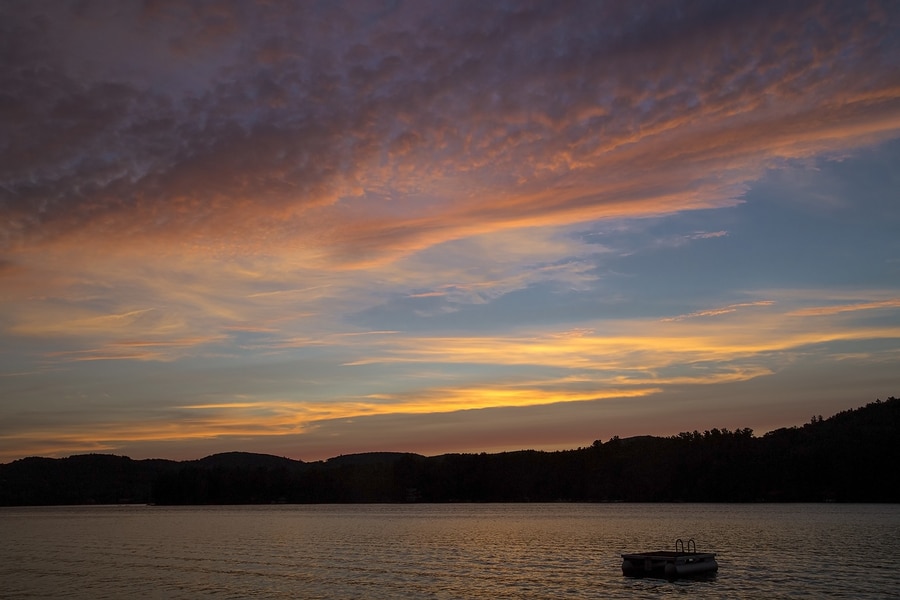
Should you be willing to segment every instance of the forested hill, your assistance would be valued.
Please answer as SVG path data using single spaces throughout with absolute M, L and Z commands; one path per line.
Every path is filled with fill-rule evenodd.
M 343 456 L 324 461 L 307 463 L 274 456 L 236 452 L 214 455 L 197 461 L 137 460 L 119 456 L 91 454 L 60 459 L 28 458 L 0 465 L 0 505 L 28 505 L 118 503 L 199 504 L 381 502 L 518 502 L 522 501 L 737 502 L 900 502 L 900 399 L 891 398 L 826 418 L 816 417 L 803 426 L 780 429 L 757 438 L 749 429 L 692 432 L 664 438 L 647 436 L 594 442 L 590 447 L 554 452 L 527 450 L 494 454 L 452 454 L 430 457 L 404 453 L 373 453 Z

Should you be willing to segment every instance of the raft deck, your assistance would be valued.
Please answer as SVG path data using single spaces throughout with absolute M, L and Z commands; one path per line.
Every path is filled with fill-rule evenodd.
M 623 562 L 622 567 L 623 575 L 633 577 L 660 577 L 670 579 L 715 573 L 718 569 L 718 564 L 715 558 L 715 553 L 698 553 L 693 539 L 689 540 L 686 550 L 684 543 L 679 538 L 676 542 L 676 551 L 656 551 L 622 554 Z

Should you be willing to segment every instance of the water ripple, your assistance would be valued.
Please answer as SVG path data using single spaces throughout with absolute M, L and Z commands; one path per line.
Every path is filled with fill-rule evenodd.
M 0 578 L 3 598 L 238 598 L 497 599 L 654 598 L 686 595 L 703 598 L 882 598 L 896 596 L 900 581 L 895 559 L 900 549 L 900 507 L 893 505 L 765 505 L 500 504 L 494 505 L 379 505 L 231 507 L 74 507 L 0 509 Z M 718 552 L 720 573 L 704 580 L 669 581 L 623 578 L 620 552 L 670 548 L 677 537 L 696 539 L 700 550 Z

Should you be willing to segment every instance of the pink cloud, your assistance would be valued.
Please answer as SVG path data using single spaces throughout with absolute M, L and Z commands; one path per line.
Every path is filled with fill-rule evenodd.
M 314 235 L 317 244 L 337 244 L 337 260 L 356 239 L 367 257 L 398 247 L 416 248 L 476 232 L 540 223 L 568 223 L 605 217 L 643 215 L 723 205 L 778 158 L 845 149 L 900 130 L 900 78 L 885 60 L 895 10 L 884 6 L 880 16 L 853 2 L 831 9 L 815 3 L 774 12 L 747 3 L 638 12 L 638 7 L 584 4 L 574 8 L 494 5 L 477 10 L 439 3 L 386 12 L 369 4 L 335 5 L 323 9 L 277 1 L 253 11 L 241 3 L 191 6 L 156 1 L 143 9 L 107 14 L 89 5 L 70 23 L 61 6 L 39 27 L 28 15 L 44 9 L 7 8 L 6 17 L 23 28 L 8 43 L 19 58 L 17 69 L 4 68 L 5 111 L 19 116 L 5 132 L 13 143 L 0 151 L 3 202 L 11 217 L 3 231 L 6 244 L 33 244 L 59 236 L 181 239 L 269 237 L 270 242 Z M 96 29 L 132 31 L 172 66 L 168 75 L 146 61 L 126 78 L 121 69 L 141 48 L 120 34 L 118 51 L 102 53 L 85 41 Z M 368 200 L 369 190 L 395 202 L 415 196 L 424 202 L 403 215 Z M 52 37 L 65 22 L 71 29 L 59 41 Z M 341 198 L 356 198 L 348 215 Z

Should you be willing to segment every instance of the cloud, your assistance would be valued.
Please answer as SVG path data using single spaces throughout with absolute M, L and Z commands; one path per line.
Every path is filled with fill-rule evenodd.
M 760 307 L 771 306 L 775 302 L 770 300 L 762 300 L 753 302 L 739 303 L 717 308 L 698 311 L 683 315 L 662 319 L 663 322 L 678 321 L 701 317 L 717 316 L 734 312 L 740 309 L 751 307 Z
M 695 232 L 687 237 L 692 240 L 701 239 L 710 239 L 722 237 L 729 235 L 727 231 L 717 231 L 715 232 Z
M 891 298 L 891 299 L 875 301 L 811 307 L 794 310 L 791 314 L 795 316 L 829 316 L 844 313 L 854 313 L 862 311 L 890 311 L 900 308 L 900 298 Z
M 778 307 L 788 299 L 746 302 L 662 320 L 648 319 L 623 319 L 604 321 L 580 321 L 586 328 L 573 335 L 569 331 L 559 332 L 526 329 L 517 335 L 416 336 L 408 334 L 400 337 L 380 340 L 351 364 L 410 365 L 490 365 L 499 378 L 503 368 L 559 369 L 568 374 L 577 372 L 600 389 L 608 386 L 677 384 L 678 380 L 713 383 L 720 377 L 746 379 L 777 371 L 780 363 L 815 348 L 825 348 L 828 344 L 876 340 L 896 340 L 900 335 L 897 327 L 833 320 L 821 322 L 813 330 L 800 318 L 811 313 Z M 896 309 L 896 304 L 878 302 L 877 308 Z M 815 292 L 808 292 L 808 298 L 815 297 Z
M 745 302 L 715 312 L 717 319 L 600 321 L 572 330 L 526 330 L 501 336 L 460 335 L 454 336 L 400 334 L 394 331 L 369 331 L 320 339 L 317 343 L 346 358 L 342 372 L 317 369 L 304 372 L 317 380 L 313 386 L 281 381 L 280 389 L 265 392 L 246 385 L 247 380 L 270 379 L 273 373 L 245 363 L 240 370 L 241 385 L 232 385 L 227 376 L 215 395 L 206 387 L 203 400 L 144 407 L 134 415 L 117 409 L 103 418 L 93 415 L 88 423 L 69 416 L 66 434 L 70 449 L 98 442 L 101 448 L 116 448 L 123 444 L 161 439 L 186 441 L 237 436 L 260 439 L 312 432 L 321 425 L 339 420 L 371 418 L 380 415 L 436 415 L 476 409 L 523 407 L 649 397 L 687 386 L 713 387 L 775 376 L 788 366 L 814 355 L 828 357 L 833 361 L 887 360 L 897 352 L 888 347 L 887 353 L 853 351 L 859 341 L 900 339 L 898 327 L 859 326 L 840 319 L 827 320 L 838 312 L 810 313 L 781 307 L 798 302 L 794 291 L 774 301 Z M 3 441 L 12 444 L 11 434 L 33 442 L 41 437 L 40 428 L 22 423 Z M 896 301 L 856 302 L 853 310 L 898 309 Z M 190 380 L 173 382 L 189 398 L 199 398 L 189 390 Z M 805 290 L 806 300 L 830 294 L 827 290 Z M 804 325 L 808 315 L 822 319 L 812 331 Z M 365 369 L 372 364 L 378 368 L 350 375 L 346 369 Z
M 339 263 L 364 264 L 381 255 L 411 252 L 472 234 L 538 224 L 565 224 L 600 218 L 656 214 L 733 203 L 745 183 L 782 158 L 845 148 L 900 129 L 900 79 L 886 63 L 896 8 L 881 3 L 882 16 L 854 3 L 832 6 L 815 3 L 774 12 L 750 3 L 611 8 L 584 2 L 567 8 L 426 4 L 386 12 L 364 3 L 323 7 L 274 2 L 255 10 L 236 2 L 185 8 L 165 3 L 124 4 L 114 12 L 101 3 L 84 3 L 77 13 L 62 5 L 10 3 L 5 10 L 8 54 L 17 57 L 2 72 L 9 142 L 0 153 L 3 202 L 12 217 L 2 231 L 8 249 L 72 236 L 87 244 L 95 237 L 144 237 L 217 247 L 216 238 L 251 253 L 277 245 L 316 245 Z M 118 53 L 91 41 L 97 32 L 115 32 Z M 137 51 L 147 42 L 153 61 Z

